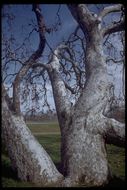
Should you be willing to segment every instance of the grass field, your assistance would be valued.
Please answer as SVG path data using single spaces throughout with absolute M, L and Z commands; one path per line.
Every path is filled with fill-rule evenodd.
M 36 124 L 28 124 L 28 126 L 40 143 L 46 150 L 49 154 L 53 160 L 57 167 L 59 165 L 60 161 L 60 133 L 58 123 L 51 123 L 51 121 L 48 125 L 48 123 L 40 124 L 41 123 Z M 108 158 L 112 171 L 113 175 L 115 175 L 114 179 L 109 185 L 109 187 L 116 187 L 120 186 L 121 188 L 124 184 L 125 176 L 125 150 L 124 148 L 120 148 L 112 145 L 107 145 Z M 2 186 L 5 187 L 35 187 L 35 185 L 27 182 L 21 182 L 18 178 L 15 172 L 12 171 L 11 166 L 10 159 L 9 159 L 5 150 L 3 150 L 2 153 Z M 84 186 L 82 185 L 81 185 L 82 187 Z
M 36 134 L 36 133 L 39 134 L 48 134 L 46 133 L 50 134 L 48 133 L 55 134 L 59 134 L 60 132 L 59 126 L 57 122 L 51 123 L 45 122 L 44 124 L 40 123 L 36 124 L 38 123 L 34 124 L 28 124 L 28 126 L 33 133 Z

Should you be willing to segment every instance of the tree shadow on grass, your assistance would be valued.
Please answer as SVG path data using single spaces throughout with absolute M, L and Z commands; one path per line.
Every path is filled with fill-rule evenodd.
M 112 189 L 110 188 L 120 189 L 121 190 L 126 188 L 127 182 L 123 179 L 120 178 L 116 176 L 113 176 L 112 179 L 110 179 L 109 183 L 103 186 L 99 187 L 92 187 L 93 190 L 94 189 Z M 60 173 L 64 173 L 62 171 L 61 163 L 59 162 L 57 163 L 55 163 L 56 168 L 57 168 Z M 83 187 L 81 184 L 81 187 L 86 188 L 92 188 L 90 187 L 88 187 L 83 185 Z
M 122 179 L 118 177 L 115 176 L 111 179 L 110 179 L 109 183 L 105 185 L 97 187 L 92 187 L 92 189 L 116 189 L 120 190 L 127 189 L 126 186 L 127 185 L 125 180 Z
M 58 171 L 63 174 L 62 170 L 62 166 L 61 162 L 57 162 L 56 164 L 55 162 L 55 165 Z
M 2 177 L 6 178 L 10 178 L 11 177 L 13 179 L 18 180 L 17 173 L 17 172 L 12 169 L 11 164 L 5 161 L 3 161 L 2 164 L 2 169 L 1 167 L 2 171 Z
M 107 188 L 112 188 L 121 189 L 119 190 L 124 189 L 125 189 L 127 184 L 127 182 L 124 180 L 116 176 L 114 176 L 109 182 L 107 185 L 104 186 Z
M 113 188 L 123 190 L 121 189 L 125 189 L 127 184 L 126 185 L 126 181 L 118 177 L 114 176 L 109 182 L 108 184 L 102 187 L 92 187 L 92 189 L 108 189 Z M 2 163 L 2 174 L 3 178 L 10 178 L 11 176 L 11 179 L 18 180 L 19 180 L 17 176 L 17 172 L 12 169 L 10 162 L 9 162 L 6 160 L 5 159 Z M 62 173 L 62 170 L 61 163 L 59 162 L 54 164 L 56 165 L 56 166 L 59 172 Z M 83 185 L 83 187 L 81 184 L 81 187 L 86 188 L 90 188 L 88 187 Z

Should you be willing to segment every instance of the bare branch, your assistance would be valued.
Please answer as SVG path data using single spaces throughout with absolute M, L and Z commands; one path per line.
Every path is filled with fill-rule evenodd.
M 67 95 L 67 91 L 66 86 L 67 86 L 63 79 L 60 75 L 60 65 L 61 67 L 60 60 L 60 51 L 67 48 L 67 46 L 63 44 L 61 44 L 55 49 L 50 62 L 50 69 L 48 70 L 49 76 L 51 80 L 52 87 L 55 101 L 56 109 L 58 113 L 58 118 L 60 118 L 62 113 L 67 116 L 70 112 L 71 103 L 70 102 Z
M 70 50 L 71 49 L 67 49 L 68 54 L 69 52 L 70 57 L 71 58 L 69 58 L 62 54 L 63 55 L 61 55 L 63 59 L 64 59 L 72 64 L 72 67 L 76 77 L 77 86 L 80 86 L 78 87 L 83 88 L 84 85 L 82 84 L 81 83 L 82 74 L 84 74 L 84 71 L 80 68 L 79 63 L 78 63 L 73 60 L 73 57 Z
M 118 121 L 113 118 L 105 117 L 103 114 L 102 116 L 102 120 L 104 125 L 103 126 L 103 137 L 104 137 L 107 144 L 113 144 L 117 146 L 124 147 L 125 147 L 125 124 Z M 101 130 L 101 127 L 100 128 Z
M 110 144 L 111 144 L 111 143 L 115 145 L 124 147 L 125 145 L 125 124 L 115 120 L 116 119 L 108 118 L 107 119 L 107 130 L 105 138 L 107 143 Z
M 109 56 L 106 58 L 106 62 L 112 61 L 114 63 L 118 63 L 116 64 L 120 63 L 121 65 L 122 61 L 123 63 L 125 59 L 124 58 L 119 60 L 115 60 L 113 57 Z
M 119 22 L 115 22 L 108 26 L 103 29 L 102 28 L 102 33 L 103 37 L 107 35 L 108 34 L 109 34 L 121 31 L 125 30 L 124 20 L 123 20 Z
M 10 110 L 13 112 L 14 111 L 13 104 L 12 100 L 11 99 L 8 95 L 4 85 L 2 82 L 2 97 L 4 97 Z
M 31 68 L 41 67 L 47 70 L 49 69 L 49 67 L 48 63 L 44 63 L 46 64 L 36 62 L 34 65 L 33 64 Z
M 64 81 L 65 87 L 73 94 L 77 93 L 75 91 L 75 90 L 68 85 L 67 82 Z
M 123 5 L 121 4 L 116 4 L 118 5 L 114 5 L 106 7 L 99 13 L 98 17 L 101 19 L 107 15 L 108 14 L 114 12 L 120 12 L 122 8 Z
M 38 24 L 39 31 L 40 43 L 38 48 L 36 52 L 32 54 L 30 58 L 29 58 L 27 62 L 31 62 L 32 60 L 32 62 L 38 59 L 41 55 L 44 49 L 45 45 L 45 40 L 46 42 L 45 36 L 46 28 L 43 17 L 41 11 L 41 10 L 38 4 L 34 4 L 36 5 L 33 5 L 33 11 L 35 12 Z
M 91 26 L 96 19 L 91 13 L 88 9 L 86 5 L 82 4 L 69 4 L 67 5 L 72 15 L 78 23 L 80 27 L 83 31 L 83 32 L 86 37 L 86 39 L 89 35 L 89 31 L 91 30 Z
M 60 63 L 59 60 L 62 48 L 63 49 L 67 49 L 68 51 L 68 46 L 64 44 L 60 44 L 54 51 L 52 55 L 51 62 L 50 60 L 50 65 L 52 65 L 52 68 L 58 71 L 59 71 L 60 67 Z
M 8 64 L 10 62 L 14 61 L 21 64 L 22 66 L 24 64 L 21 60 L 13 58 L 12 58 L 7 61 L 6 62 L 4 66 L 5 68 L 6 64 Z
M 12 76 L 12 78 L 18 74 L 19 73 L 11 73 L 7 75 L 3 80 L 4 83 L 8 77 Z M 10 80 L 10 79 L 9 78 L 9 80 Z
M 34 4 L 33 6 L 33 10 L 35 13 L 37 20 L 38 24 L 39 32 L 40 41 L 38 49 L 35 51 L 25 63 L 25 66 L 22 67 L 19 72 L 14 81 L 13 86 L 13 101 L 16 113 L 20 114 L 20 86 L 21 80 L 27 72 L 29 69 L 30 68 L 34 65 L 36 60 L 40 57 L 43 52 L 45 45 L 46 40 L 45 39 L 45 26 L 43 16 L 42 16 L 40 8 L 38 4 Z

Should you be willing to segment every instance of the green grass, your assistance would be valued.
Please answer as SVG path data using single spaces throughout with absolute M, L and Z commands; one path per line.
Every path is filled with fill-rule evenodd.
M 60 139 L 60 134 L 58 134 L 59 131 L 58 124 L 52 124 L 50 123 L 49 125 L 45 124 L 38 124 L 28 125 L 31 131 L 36 134 L 37 133 L 42 133 L 40 134 L 42 135 L 35 135 L 39 142 L 46 150 L 49 154 L 56 165 L 58 166 L 60 162 L 60 143 L 61 137 Z M 114 176 L 115 175 L 116 176 L 113 181 L 108 185 L 111 187 L 124 185 L 125 175 L 125 150 L 124 148 L 120 148 L 112 145 L 107 145 L 108 159 Z M 7 155 L 7 153 L 5 149 L 3 147 L 2 152 L 2 183 L 3 187 L 35 187 L 35 185 L 31 183 L 25 182 L 21 182 L 18 178 L 16 173 L 12 170 L 10 160 Z M 46 134 L 42 134 L 44 132 Z M 56 131 L 56 135 L 55 133 Z
M 33 133 L 56 133 L 54 132 L 58 133 L 60 132 L 60 131 L 58 123 L 54 123 L 44 124 L 39 123 L 41 124 L 28 124 L 28 126 Z
M 57 135 L 42 135 L 44 136 L 40 135 L 37 135 L 36 137 L 41 145 L 43 146 L 51 157 L 54 162 L 56 163 L 60 162 L 60 140 L 61 142 L 60 137 L 60 135 L 56 134 Z
M 108 157 L 108 159 L 113 175 L 115 175 L 116 177 L 120 177 L 121 179 L 125 179 L 125 150 L 124 148 L 120 148 L 113 145 L 107 145 Z
M 10 159 L 8 158 L 7 154 L 3 153 L 5 154 L 2 154 L 2 169 L 1 167 L 2 171 L 2 186 L 5 187 L 35 187 L 35 185 L 31 183 L 27 182 L 22 182 L 19 178 L 18 180 L 17 173 L 12 170 Z

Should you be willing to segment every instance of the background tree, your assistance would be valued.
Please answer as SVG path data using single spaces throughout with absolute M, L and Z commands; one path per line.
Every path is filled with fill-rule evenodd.
M 124 8 L 121 4 L 102 7 L 98 10 L 97 14 L 93 13 L 88 5 L 80 4 L 68 4 L 68 9 L 77 23 L 77 27 L 67 40 L 64 39 L 62 43 L 58 44 L 54 51 L 46 40 L 46 33 L 59 29 L 56 27 L 48 28 L 45 24 L 43 16 L 39 5 L 33 5 L 33 10 L 37 20 L 37 26 L 34 22 L 32 30 L 38 31 L 39 39 L 39 44 L 37 49 L 28 57 L 29 53 L 26 48 L 26 61 L 24 50 L 26 47 L 25 42 L 18 48 L 14 52 L 9 49 L 14 38 L 6 40 L 6 38 L 3 34 L 3 72 L 5 76 L 3 78 L 2 93 L 3 97 L 2 102 L 2 136 L 7 148 L 13 166 L 18 172 L 18 176 L 23 180 L 28 180 L 41 185 L 49 185 L 50 183 L 55 186 L 74 186 L 82 180 L 87 184 L 91 183 L 98 186 L 107 183 L 110 175 L 105 146 L 105 143 L 111 143 L 120 146 L 124 146 L 125 137 L 124 124 L 110 117 L 108 113 L 110 111 L 113 101 L 113 85 L 109 82 L 106 61 L 113 59 L 115 63 L 114 57 L 105 57 L 103 44 L 109 40 L 109 35 L 116 32 L 120 32 L 124 30 Z M 32 84 L 32 100 L 40 100 L 38 92 L 44 97 L 44 105 L 49 106 L 46 94 L 47 90 L 46 85 L 47 80 L 51 82 L 54 100 L 61 133 L 61 158 L 62 174 L 58 171 L 49 156 L 36 140 L 27 127 L 21 113 L 20 103 L 21 89 L 24 88 L 23 92 L 25 100 L 31 90 L 28 85 Z M 7 68 L 11 61 L 14 61 L 16 65 L 19 63 L 18 71 L 14 73 L 13 87 L 13 94 L 12 101 L 9 97 L 4 86 L 4 82 L 8 76 Z M 46 44 L 51 49 L 47 64 L 39 61 L 44 51 Z M 104 22 L 104 18 L 109 14 L 114 12 L 118 12 L 117 21 L 109 23 Z M 37 89 L 38 76 L 42 81 L 43 89 Z M 59 9 L 57 15 L 59 19 L 56 26 L 60 26 Z M 17 58 L 17 53 L 20 49 L 21 58 Z M 8 14 L 2 14 L 8 18 Z

